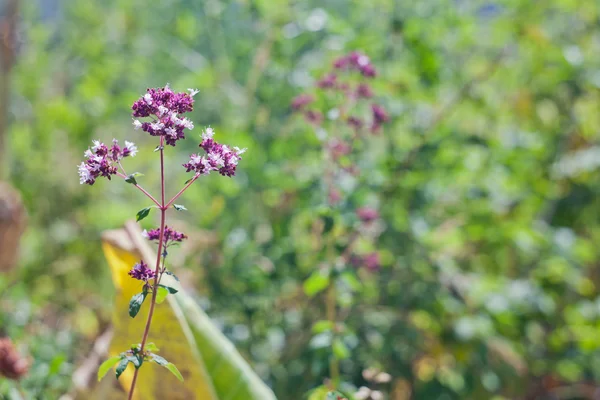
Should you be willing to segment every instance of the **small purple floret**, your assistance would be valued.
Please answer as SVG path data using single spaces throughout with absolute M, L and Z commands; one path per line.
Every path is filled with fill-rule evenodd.
M 135 264 L 131 270 L 128 273 L 132 278 L 148 283 L 149 280 L 155 278 L 155 272 L 151 270 L 145 262 L 142 259 L 139 263 Z

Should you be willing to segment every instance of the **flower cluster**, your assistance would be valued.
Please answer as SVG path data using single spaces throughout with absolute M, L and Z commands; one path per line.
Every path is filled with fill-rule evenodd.
M 333 65 L 335 69 L 343 70 L 343 69 L 359 71 L 363 76 L 368 77 L 376 77 L 376 71 L 374 67 L 370 61 L 369 57 L 359 52 L 354 51 L 345 56 L 340 57 L 335 61 Z
M 99 176 L 104 176 L 111 180 L 111 176 L 117 173 L 117 165 L 121 159 L 129 156 L 134 157 L 137 152 L 137 148 L 134 143 L 125 141 L 125 147 L 120 147 L 117 140 L 113 138 L 113 143 L 110 148 L 103 143 L 97 140 L 93 140 L 93 146 L 83 153 L 87 160 L 80 164 L 78 168 L 81 184 L 85 184 L 93 185 Z
M 177 242 L 181 242 L 185 239 L 187 239 L 187 235 L 165 226 L 164 235 L 163 239 L 165 248 L 171 244 Z M 143 236 L 149 240 L 158 242 L 160 238 L 160 227 L 149 231 L 145 230 L 142 232 L 142 236 Z
M 167 145 L 175 146 L 177 141 L 185 138 L 184 129 L 192 130 L 194 126 L 192 122 L 186 118 L 180 118 L 180 114 L 192 111 L 194 102 L 193 96 L 199 91 L 188 88 L 189 93 L 182 92 L 178 93 L 173 92 L 168 85 L 163 88 L 153 88 L 147 89 L 147 93 L 134 103 L 132 107 L 134 118 L 152 117 L 152 120 L 143 122 L 137 119 L 133 120 L 133 124 L 136 129 L 141 129 L 153 136 L 163 136 Z
M 183 164 L 187 172 L 194 171 L 198 174 L 203 175 L 207 175 L 212 171 L 218 171 L 221 175 L 230 177 L 235 175 L 236 169 L 241 156 L 246 150 L 235 147 L 231 148 L 226 145 L 219 144 L 213 140 L 214 130 L 209 127 L 202 134 L 202 141 L 199 146 L 207 153 L 204 155 L 192 154 L 188 163 Z
M 29 371 L 29 362 L 19 354 L 10 338 L 6 337 L 0 337 L 0 375 L 13 380 L 17 380 L 23 377 Z
M 374 95 L 372 88 L 365 80 L 377 76 L 376 70 L 368 56 L 356 51 L 339 58 L 334 61 L 332 70 L 318 80 L 316 86 L 323 91 L 335 91 L 342 94 L 343 103 L 335 109 L 335 115 L 339 114 L 340 120 L 345 122 L 356 134 L 367 126 L 371 133 L 377 133 L 384 124 L 389 121 L 389 116 L 381 105 L 374 103 L 370 103 L 370 109 L 360 108 L 360 100 L 371 99 Z M 316 99 L 311 94 L 301 94 L 292 100 L 291 107 L 293 111 L 302 112 L 306 121 L 316 126 L 320 126 L 324 119 L 322 110 L 309 109 L 309 105 Z M 359 73 L 357 82 L 352 77 L 355 72 Z
M 378 219 L 379 215 L 378 211 L 372 208 L 368 207 L 361 207 L 356 210 L 356 214 L 360 220 L 364 223 L 370 223 Z
M 350 260 L 352 264 L 356 267 L 362 267 L 366 269 L 371 272 L 375 272 L 379 270 L 381 265 L 379 255 L 376 251 L 362 255 L 354 255 Z
M 141 259 L 140 262 L 134 265 L 128 273 L 132 278 L 145 282 L 147 284 L 149 280 L 155 278 L 155 272 L 149 268 L 147 264 Z

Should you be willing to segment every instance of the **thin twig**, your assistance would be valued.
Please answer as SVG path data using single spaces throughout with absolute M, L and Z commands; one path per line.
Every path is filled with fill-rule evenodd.
M 161 218 L 159 240 L 156 263 L 155 270 L 155 278 L 153 283 L 150 307 L 141 343 L 139 353 L 143 354 L 151 325 L 157 296 L 159 281 L 159 274 L 161 263 L 162 249 L 164 245 L 164 236 L 166 217 L 165 196 L 164 162 L 164 137 L 161 136 L 160 151 L 161 184 L 161 204 L 160 208 L 161 214 Z M 132 400 L 139 372 L 139 368 L 136 368 L 129 393 L 128 400 Z

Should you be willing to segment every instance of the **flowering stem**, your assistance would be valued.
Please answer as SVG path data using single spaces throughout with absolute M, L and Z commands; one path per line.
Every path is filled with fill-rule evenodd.
M 332 343 L 335 338 L 337 329 L 336 324 L 336 299 L 335 280 L 331 279 L 327 288 L 325 304 L 326 308 L 326 315 L 332 326 L 332 331 L 333 335 L 332 339 Z M 338 383 L 340 373 L 339 370 L 339 362 L 335 354 L 331 354 L 330 363 L 330 369 L 331 389 L 334 390 Z M 333 251 L 333 240 L 332 238 L 328 241 L 327 252 L 327 256 L 333 267 L 334 256 Z
M 164 237 L 166 214 L 167 207 L 165 205 L 165 190 L 164 167 L 164 155 L 163 151 L 164 143 L 164 137 L 161 137 L 160 148 L 161 185 L 161 205 L 159 205 L 161 216 L 161 220 L 159 240 L 155 270 L 155 277 L 152 289 L 152 295 L 148 317 L 146 323 L 140 348 L 140 353 L 143 353 L 145 347 L 151 324 L 156 301 L 158 285 L 160 280 L 159 273 L 161 265 L 161 258 L 164 241 Z M 139 371 L 139 368 L 135 370 L 128 398 L 128 400 L 132 400 L 135 387 Z
M 160 208 L 162 207 L 160 203 L 150 194 L 147 191 L 137 184 L 133 184 L 134 186 L 147 196 L 150 200 L 154 202 L 156 206 L 157 206 Z M 117 172 L 116 174 L 120 177 L 124 179 L 127 179 L 127 175 Z
M 175 200 L 183 194 L 183 192 L 188 189 L 200 175 L 199 173 L 196 173 L 192 179 L 172 198 L 165 207 L 167 209 L 172 205 Z

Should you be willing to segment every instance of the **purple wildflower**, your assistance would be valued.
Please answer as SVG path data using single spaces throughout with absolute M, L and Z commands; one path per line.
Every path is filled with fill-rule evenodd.
M 374 221 L 379 218 L 379 214 L 378 211 L 372 208 L 368 207 L 361 207 L 356 210 L 356 214 L 361 221 L 365 223 L 369 223 Z
M 330 88 L 334 88 L 336 87 L 337 79 L 337 75 L 330 73 L 322 78 L 317 82 L 317 86 L 320 88 L 325 89 Z
M 380 261 L 379 256 L 377 252 L 373 252 L 368 254 L 362 258 L 363 264 L 364 267 L 373 272 L 379 270 L 380 266 Z
M 330 144 L 330 150 L 333 158 L 337 160 L 338 159 L 342 156 L 346 155 L 350 153 L 352 149 L 350 145 L 342 140 L 334 139 Z
M 333 64 L 334 68 L 339 69 L 343 69 L 347 67 L 349 65 L 350 61 L 348 57 L 346 56 L 342 56 L 335 60 Z
M 373 122 L 370 130 L 374 133 L 378 131 L 383 124 L 389 120 L 389 116 L 386 111 L 382 106 L 376 104 L 372 104 Z
M 226 145 L 220 144 L 214 141 L 213 137 L 214 133 L 213 129 L 209 127 L 203 132 L 202 136 L 203 140 L 200 146 L 207 154 L 203 156 L 192 154 L 188 163 L 183 164 L 187 172 L 194 171 L 199 174 L 206 175 L 213 171 L 218 171 L 221 175 L 230 177 L 235 175 L 236 169 L 241 156 L 246 150 L 235 147 L 231 148 Z
M 145 282 L 147 284 L 149 280 L 155 278 L 155 272 L 150 269 L 146 263 L 141 259 L 140 262 L 134 265 L 128 273 L 132 278 Z
M 163 88 L 153 88 L 147 89 L 147 93 L 134 103 L 132 107 L 134 118 L 152 117 L 152 122 L 142 122 L 136 119 L 133 123 L 135 129 L 141 129 L 153 136 L 163 136 L 168 145 L 175 146 L 177 141 L 185 138 L 184 129 L 192 130 L 194 126 L 192 122 L 186 118 L 180 118 L 179 114 L 187 113 L 192 111 L 194 102 L 193 97 L 198 91 L 196 90 L 188 89 L 189 94 L 184 92 L 176 93 L 171 90 L 168 85 Z
M 293 110 L 297 111 L 301 110 L 307 105 L 313 102 L 314 100 L 313 96 L 312 96 L 308 94 L 302 94 L 295 97 L 292 101 L 291 106 Z
M 304 115 L 306 120 L 306 121 L 315 125 L 320 125 L 323 120 L 323 116 L 320 111 L 314 110 L 307 110 Z
M 388 121 L 389 117 L 385 109 L 381 106 L 376 104 L 372 104 L 372 109 L 374 120 L 374 122 L 378 124 L 382 124 Z
M 181 242 L 185 239 L 187 239 L 187 235 L 165 226 L 164 236 L 163 240 L 166 247 L 175 242 Z M 141 234 L 149 240 L 158 242 L 160 238 L 160 229 L 159 228 L 148 231 L 144 230 Z
M 371 87 L 367 84 L 362 83 L 358 85 L 356 92 L 357 97 L 368 98 L 372 98 L 373 94 Z
M 361 66 L 359 69 L 363 76 L 368 77 L 375 77 L 376 75 L 376 71 L 372 64 L 366 64 L 368 65 Z
M 137 147 L 131 142 L 125 142 L 126 146 L 122 149 L 115 138 L 111 147 L 109 148 L 103 143 L 97 140 L 93 140 L 93 146 L 84 152 L 86 160 L 79 165 L 78 170 L 81 184 L 85 184 L 93 185 L 99 176 L 104 176 L 111 180 L 111 176 L 117 173 L 117 165 L 121 159 L 129 156 L 133 157 L 137 152 Z
M 362 120 L 359 118 L 354 116 L 350 116 L 347 119 L 347 121 L 348 125 L 349 125 L 357 130 L 361 128 L 364 124 L 363 120 Z

